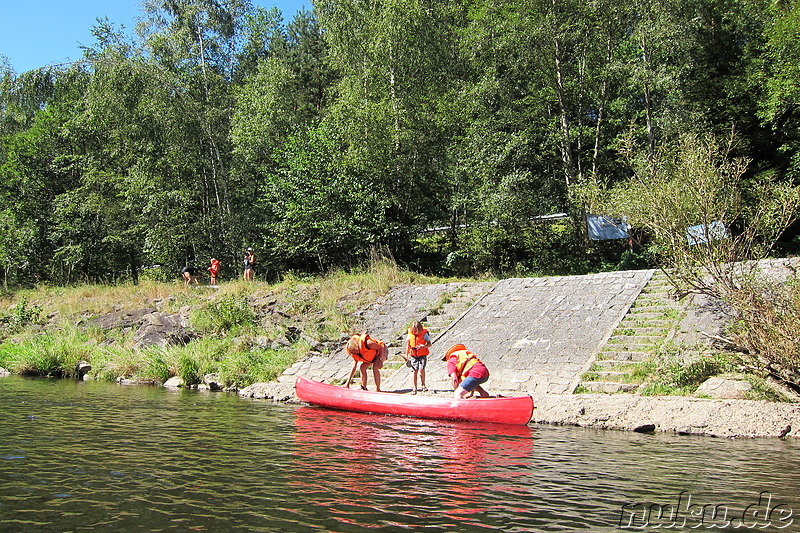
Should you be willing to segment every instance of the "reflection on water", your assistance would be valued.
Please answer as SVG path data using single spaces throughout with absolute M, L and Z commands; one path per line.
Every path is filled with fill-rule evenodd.
M 515 509 L 502 501 L 513 494 L 525 494 L 524 488 L 516 485 L 525 475 L 533 447 L 532 430 L 526 426 L 471 425 L 466 423 L 446 423 L 331 411 L 307 407 L 296 409 L 292 479 L 296 492 L 307 502 L 332 513 L 332 517 L 344 524 L 356 524 L 364 527 L 378 523 L 396 526 L 422 526 L 449 530 L 474 524 L 486 529 L 499 519 L 498 527 L 507 526 L 513 513 L 529 508 L 522 498 Z
M 800 511 L 800 446 L 795 441 L 733 440 L 605 432 L 574 428 L 483 425 L 418 420 L 261 403 L 230 395 L 119 386 L 101 383 L 0 378 L 0 531 L 365 531 L 619 531 L 622 524 L 641 531 L 654 530 L 642 524 L 643 510 L 650 509 L 650 526 L 671 529 L 698 527 L 698 509 L 715 507 L 740 516 L 750 510 L 750 525 L 777 531 L 785 522 L 763 520 L 767 506 Z M 800 530 L 800 515 L 785 530 Z M 743 530 L 729 521 L 728 531 Z M 717 519 L 715 529 L 726 525 Z

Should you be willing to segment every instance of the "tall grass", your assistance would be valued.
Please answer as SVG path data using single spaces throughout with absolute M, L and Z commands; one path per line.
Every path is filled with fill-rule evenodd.
M 86 333 L 75 328 L 70 328 L 53 334 L 49 333 L 28 337 L 17 343 L 8 343 L 0 344 L 0 365 L 15 373 L 26 375 L 73 377 L 77 375 L 78 362 L 91 360 L 98 348 Z
M 225 294 L 220 299 L 209 302 L 205 305 L 197 308 L 191 313 L 191 322 L 194 328 L 202 334 L 219 334 L 225 332 L 237 334 L 242 331 L 252 332 L 256 325 L 256 317 L 244 294 Z

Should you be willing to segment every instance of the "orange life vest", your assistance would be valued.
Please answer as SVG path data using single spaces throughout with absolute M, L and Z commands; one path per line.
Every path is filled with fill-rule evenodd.
M 480 362 L 476 355 L 465 349 L 463 350 L 458 350 L 451 353 L 451 358 L 454 354 L 456 356 L 456 360 L 455 364 L 457 372 L 462 379 L 466 378 L 466 374 L 475 364 Z
M 430 352 L 426 345 L 425 336 L 428 332 L 428 330 L 424 328 L 417 333 L 413 333 L 411 327 L 408 330 L 408 344 L 409 348 L 420 347 L 416 350 L 409 350 L 411 356 L 418 357 L 427 356 Z
M 350 354 L 354 360 L 364 362 L 370 363 L 374 362 L 379 352 L 377 349 L 371 349 L 367 347 L 367 341 L 368 339 L 372 340 L 381 346 L 385 346 L 383 342 L 370 338 L 368 334 L 363 335 L 358 335 L 354 336 L 359 340 L 359 354 Z

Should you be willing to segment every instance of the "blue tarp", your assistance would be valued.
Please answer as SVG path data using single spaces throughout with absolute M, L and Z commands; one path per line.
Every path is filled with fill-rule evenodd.
M 629 226 L 626 217 L 616 218 L 600 215 L 587 215 L 586 219 L 587 221 L 588 235 L 591 240 L 599 240 L 622 239 L 628 238 L 629 234 Z
M 723 222 L 721 221 L 715 221 L 707 225 L 701 224 L 687 228 L 687 241 L 689 245 L 704 244 L 711 240 L 723 239 L 728 237 L 728 233 Z

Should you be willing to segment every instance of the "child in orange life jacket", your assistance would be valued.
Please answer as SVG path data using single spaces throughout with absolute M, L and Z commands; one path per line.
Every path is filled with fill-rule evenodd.
M 457 344 L 449 348 L 442 360 L 447 362 L 447 373 L 451 376 L 454 390 L 454 397 L 457 399 L 470 398 L 476 391 L 482 398 L 491 396 L 480 386 L 489 379 L 489 371 L 479 359 L 462 344 Z
M 418 374 L 421 379 L 421 389 L 427 392 L 427 388 L 425 384 L 426 378 L 425 368 L 427 363 L 427 357 L 431 343 L 429 334 L 419 321 L 415 321 L 408 330 L 405 358 L 407 365 L 413 370 L 413 387 L 412 394 L 417 394 L 417 388 Z
M 366 371 L 371 365 L 376 386 L 376 391 L 381 392 L 380 387 L 380 370 L 383 366 L 383 362 L 388 358 L 388 349 L 384 342 L 370 338 L 368 334 L 363 335 L 353 335 L 347 343 L 345 349 L 346 353 L 353 358 L 354 364 L 347 381 L 345 387 L 349 388 L 352 379 L 356 370 L 360 366 L 360 378 L 362 390 L 367 390 L 367 378 Z
M 210 285 L 216 285 L 217 278 L 220 268 L 220 261 L 214 258 L 211 259 L 211 264 L 208 270 L 210 274 Z

